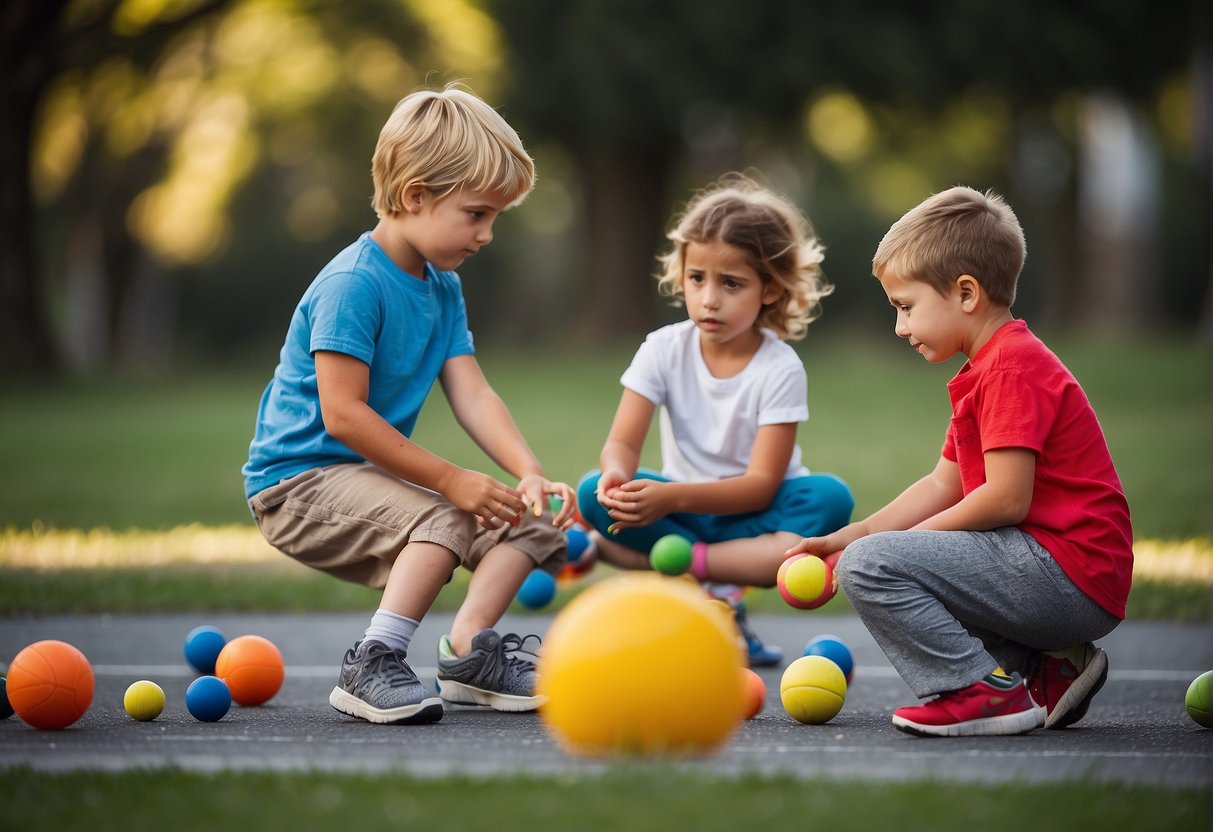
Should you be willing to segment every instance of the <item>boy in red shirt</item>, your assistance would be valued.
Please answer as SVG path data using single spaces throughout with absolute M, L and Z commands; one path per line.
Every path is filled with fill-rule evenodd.
M 1010 312 L 1025 251 L 1023 233 L 1013 212 L 999 196 L 959 186 L 929 198 L 893 224 L 874 255 L 873 268 L 897 314 L 895 332 L 930 363 L 941 363 L 962 352 L 969 359 L 948 385 L 953 413 L 938 464 L 884 508 L 827 536 L 805 539 L 787 554 L 843 552 L 836 569 L 840 584 L 874 638 L 915 695 L 932 701 L 895 710 L 892 724 L 903 732 L 927 736 L 1018 734 L 1040 727 L 1061 728 L 1080 720 L 1107 676 L 1107 655 L 1092 644 L 1123 621 L 1132 572 L 1132 535 L 1128 505 L 1099 423 L 1082 388 L 1058 358 Z

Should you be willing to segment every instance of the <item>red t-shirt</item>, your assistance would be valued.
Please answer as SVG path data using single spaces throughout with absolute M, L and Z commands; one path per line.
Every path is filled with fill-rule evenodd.
M 1132 533 L 1128 504 L 1098 420 L 1081 386 L 1059 359 L 1030 331 L 1023 320 L 1015 320 L 1003 325 L 948 384 L 953 415 L 942 451 L 943 457 L 957 463 L 965 495 L 985 482 L 984 452 L 1002 448 L 1027 448 L 1037 453 L 1033 493 L 1028 515 L 1017 526 L 1034 537 L 1052 556 L 1075 585 L 1109 612 L 1123 620 L 1132 576 Z

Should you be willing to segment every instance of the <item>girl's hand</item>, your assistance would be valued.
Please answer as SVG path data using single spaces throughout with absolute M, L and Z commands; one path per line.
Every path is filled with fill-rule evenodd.
M 611 507 L 609 503 L 613 500 L 615 491 L 622 485 L 630 480 L 630 476 L 618 469 L 603 470 L 599 478 L 596 495 L 600 503 L 607 508 Z
M 667 497 L 670 483 L 646 479 L 639 479 L 627 482 L 614 489 L 608 498 L 602 502 L 614 522 L 608 531 L 615 533 L 630 528 L 648 526 L 670 513 Z
M 566 483 L 550 481 L 539 475 L 527 475 L 520 480 L 518 488 L 522 493 L 535 517 L 541 517 L 548 496 L 556 496 L 562 503 L 560 510 L 553 516 L 553 525 L 565 531 L 572 526 L 575 518 L 576 498 L 574 489 Z
M 498 529 L 505 523 L 516 523 L 525 509 L 522 493 L 485 474 L 465 469 L 458 469 L 441 493 L 451 504 L 473 515 L 482 527 L 492 530 Z

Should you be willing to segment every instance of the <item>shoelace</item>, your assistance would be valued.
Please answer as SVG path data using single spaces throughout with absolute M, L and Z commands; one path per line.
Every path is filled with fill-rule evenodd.
M 404 661 L 404 654 L 386 646 L 370 645 L 361 662 L 365 672 L 372 673 L 383 672 L 389 685 L 393 687 L 411 682 L 416 681 L 416 675 Z
M 494 688 L 499 687 L 503 684 L 506 677 L 512 670 L 514 677 L 532 670 L 537 666 L 534 662 L 507 654 L 515 652 L 526 652 L 535 657 L 535 652 L 521 650 L 527 641 L 533 638 L 541 643 L 539 636 L 532 634 L 522 637 L 512 633 L 500 635 L 495 649 L 487 653 L 484 663 L 477 674 L 477 678 L 487 682 Z

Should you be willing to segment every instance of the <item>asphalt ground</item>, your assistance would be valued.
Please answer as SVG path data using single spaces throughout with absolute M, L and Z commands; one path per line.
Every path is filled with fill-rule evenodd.
M 504 714 L 477 708 L 449 708 L 440 722 L 423 726 L 378 726 L 339 714 L 326 703 L 343 653 L 367 626 L 367 614 L 309 615 L 174 614 L 74 616 L 0 619 L 0 661 L 8 661 L 28 643 L 53 637 L 78 646 L 93 664 L 97 684 L 91 707 L 79 721 L 62 731 L 36 731 L 14 716 L 0 722 L 0 769 L 24 765 L 37 770 L 176 768 L 198 771 L 232 770 L 402 772 L 420 775 L 591 774 L 636 760 L 584 760 L 566 754 L 536 714 Z M 766 706 L 714 753 L 672 764 L 711 774 L 788 773 L 802 777 L 899 780 L 923 778 L 967 782 L 1053 782 L 1059 780 L 1213 787 L 1213 731 L 1202 729 L 1185 713 L 1184 696 L 1191 679 L 1213 667 L 1213 630 L 1209 623 L 1126 622 L 1100 644 L 1109 652 L 1111 671 L 1085 720 L 1070 728 L 1011 737 L 924 739 L 897 732 L 889 723 L 892 710 L 915 700 L 855 616 L 805 613 L 751 616 L 754 629 L 794 660 L 812 636 L 831 633 L 850 645 L 857 666 L 843 711 L 826 725 L 800 725 L 785 713 L 778 696 L 781 667 L 759 670 L 767 685 Z M 197 722 L 185 708 L 184 692 L 197 673 L 183 659 L 183 638 L 203 622 L 218 627 L 229 638 L 252 632 L 277 643 L 287 663 L 284 686 L 268 704 L 255 707 L 234 706 L 218 723 Z M 154 722 L 136 722 L 126 715 L 121 701 L 128 684 L 148 678 L 166 690 L 167 708 Z M 420 627 L 409 659 L 424 682 L 433 683 L 436 641 L 449 628 L 451 616 L 432 614 Z M 545 633 L 552 615 L 509 615 L 501 622 L 501 632 Z M 645 685 L 644 678 L 620 678 L 620 685 Z

